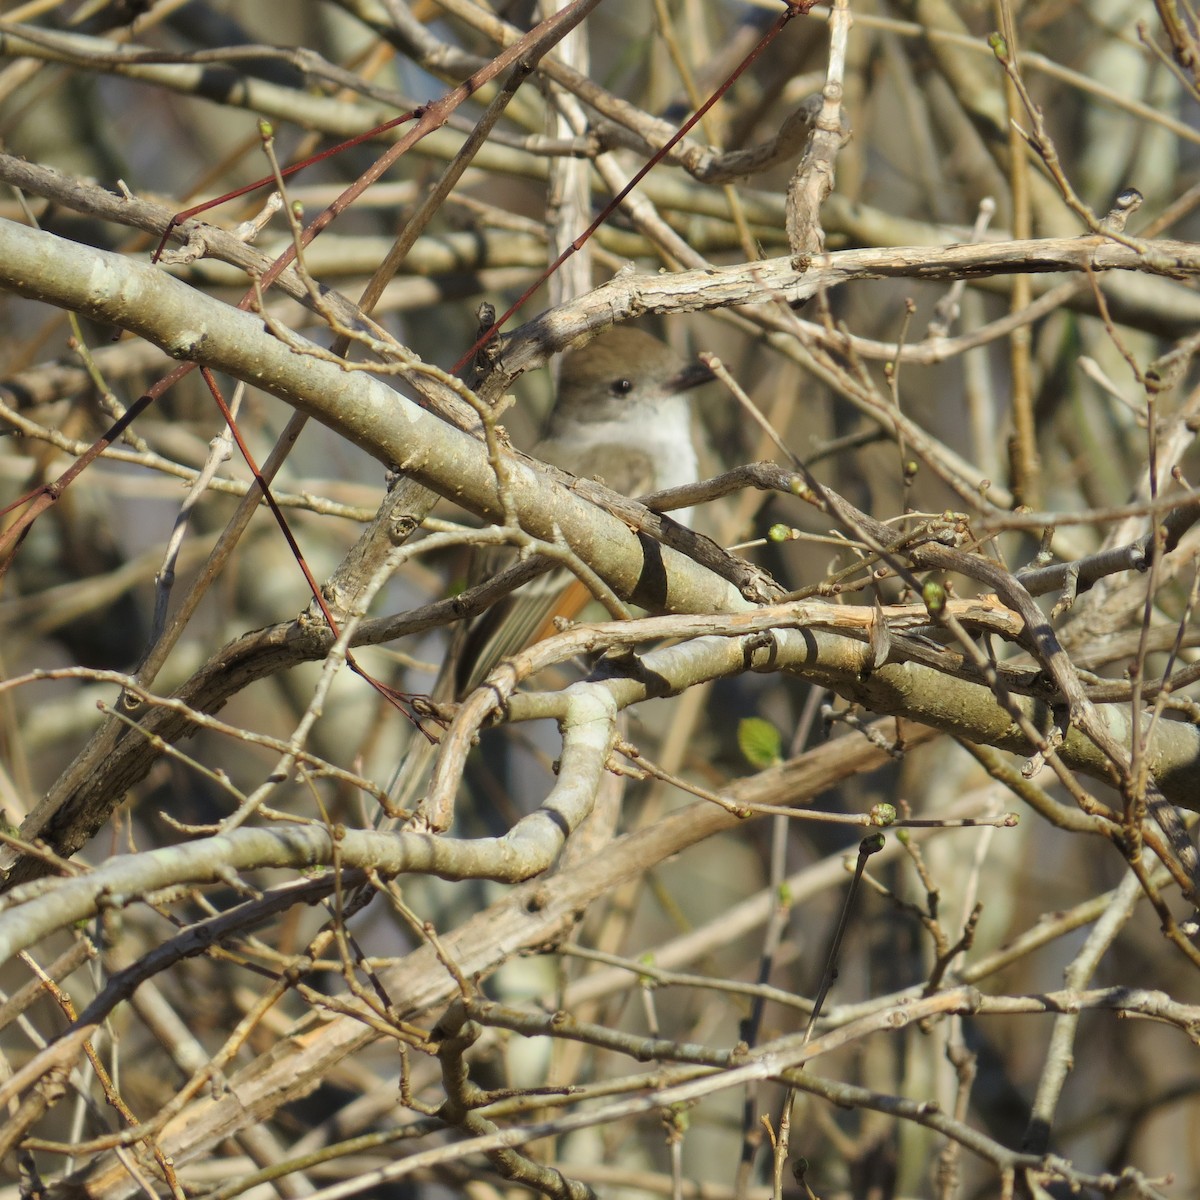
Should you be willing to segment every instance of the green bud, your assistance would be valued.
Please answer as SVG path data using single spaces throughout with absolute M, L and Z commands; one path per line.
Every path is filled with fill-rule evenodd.
M 934 580 L 926 580 L 922 587 L 922 599 L 931 616 L 938 617 L 944 612 L 947 599 L 946 589 L 941 582 Z

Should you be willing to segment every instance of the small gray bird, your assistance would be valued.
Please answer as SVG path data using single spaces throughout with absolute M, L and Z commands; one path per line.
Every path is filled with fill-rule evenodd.
M 545 433 L 530 455 L 583 478 L 596 478 L 617 492 L 634 497 L 696 481 L 698 474 L 689 391 L 713 378 L 710 369 L 698 363 L 688 363 L 657 338 L 634 328 L 616 327 L 564 356 L 556 402 L 548 418 Z M 461 697 L 480 683 L 504 657 L 516 653 L 555 631 L 556 618 L 575 619 L 591 597 L 584 586 L 563 569 L 534 580 L 488 610 L 455 638 L 431 694 L 439 702 Z M 409 807 L 434 749 L 422 738 L 416 738 L 391 791 L 400 807 Z M 689 524 L 691 510 L 679 510 L 670 514 L 678 521 Z M 494 557 L 487 569 L 500 569 Z
M 582 478 L 597 479 L 621 494 L 634 498 L 698 480 L 690 390 L 712 379 L 711 370 L 699 363 L 687 363 L 666 344 L 636 328 L 616 327 L 563 357 L 557 400 L 549 415 L 544 433 L 530 455 Z M 481 616 L 454 657 L 455 694 L 461 696 L 479 683 L 498 662 L 555 631 L 555 618 L 574 619 L 590 599 L 584 587 L 562 570 L 532 582 Z M 672 511 L 673 519 L 689 525 L 691 509 Z

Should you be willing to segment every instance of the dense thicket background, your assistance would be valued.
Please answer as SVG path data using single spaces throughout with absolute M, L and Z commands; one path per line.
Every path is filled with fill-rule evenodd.
M 410 718 L 335 654 L 293 553 L 265 505 L 220 543 L 250 476 L 198 371 L 169 389 L 12 546 L 0 606 L 0 785 L 14 886 L 0 904 L 4 1196 L 548 1194 L 867 1197 L 1194 1196 L 1200 1192 L 1198 954 L 1190 942 L 1187 840 L 1145 814 L 1157 782 L 1173 806 L 1200 808 L 1192 676 L 1196 539 L 1185 502 L 1196 467 L 1197 49 L 1187 14 L 1148 0 L 859 0 L 790 20 L 688 138 L 505 327 L 516 335 L 482 391 L 518 397 L 501 419 L 514 444 L 529 447 L 553 389 L 549 370 L 523 373 L 582 330 L 633 317 L 686 354 L 717 353 L 778 440 L 720 383 L 699 398 L 707 474 L 762 460 L 807 467 L 834 494 L 910 541 L 878 560 L 880 530 L 784 490 L 741 487 L 702 506 L 699 528 L 772 576 L 752 601 L 791 595 L 829 607 L 808 641 L 697 641 L 609 665 L 626 740 L 642 754 L 602 781 L 594 756 L 573 780 L 611 816 L 572 832 L 555 866 L 557 825 L 501 852 L 494 841 L 573 781 L 554 722 L 509 725 L 446 767 L 458 805 L 449 836 L 369 835 L 413 733 Z M 451 191 L 437 189 L 497 87 L 466 97 L 303 253 L 306 277 L 354 302 L 402 229 L 418 233 L 372 312 L 380 328 L 347 357 L 381 364 L 382 385 L 295 351 L 296 381 L 273 377 L 284 327 L 333 347 L 328 309 L 293 271 L 264 301 L 273 326 L 223 330 L 199 299 L 179 310 L 173 352 L 215 365 L 241 431 L 260 463 L 289 426 L 294 401 L 315 415 L 281 464 L 272 490 L 341 623 L 369 602 L 356 660 L 378 682 L 413 695 L 430 689 L 456 610 L 414 630 L 405 615 L 460 589 L 490 470 L 468 443 L 456 471 L 429 465 L 442 433 L 387 405 L 388 386 L 469 423 L 445 379 L 413 369 L 402 347 L 447 370 L 474 342 L 481 300 L 506 309 L 748 52 L 782 12 L 781 0 L 603 0 L 523 83 Z M 1 231 L 0 470 L 6 504 L 52 480 L 175 363 L 152 340 L 172 342 L 170 293 L 146 293 L 151 253 L 169 215 L 270 172 L 257 121 L 267 118 L 285 164 L 447 94 L 537 21 L 536 4 L 463 0 L 131 1 L 0 4 Z M 1095 570 L 1076 597 L 1066 576 L 1032 589 L 1117 747 L 1079 717 L 1056 774 L 1030 740 L 1067 716 L 1062 659 L 1010 619 L 1020 572 L 1141 544 Z M 152 269 L 229 306 L 292 240 L 279 212 L 250 243 L 216 232 Z M 312 221 L 407 125 L 290 178 L 286 198 Z M 702 566 L 675 562 L 680 609 L 750 607 Z M 883 802 L 924 823 L 892 831 L 849 895 L 865 815 Z M 581 664 L 566 662 L 525 682 L 527 713 L 550 715 Z M 928 616 L 915 587 L 934 578 L 962 602 L 966 643 Z M 620 590 L 623 525 L 610 522 L 592 565 Z M 202 215 L 225 232 L 262 212 L 262 190 Z M 1127 186 L 1145 196 L 1119 241 L 1098 225 Z M 419 483 L 468 502 L 469 513 L 387 471 L 411 448 Z M 1128 739 L 1131 712 L 1159 722 L 1150 752 Z M 1014 696 L 1038 729 L 1013 726 L 992 693 Z M 76 244 L 127 257 L 121 283 Z M 537 515 L 555 494 L 530 483 L 518 511 Z M 185 503 L 190 515 L 166 585 L 168 542 Z M 960 556 L 936 572 L 918 550 L 929 541 Z M 808 1047 L 800 1043 L 816 995 L 832 984 Z M 1158 554 L 1149 497 L 1173 522 Z M 634 703 L 658 675 L 681 695 Z M 791 212 L 824 200 L 788 244 Z M 725 154 L 762 147 L 761 171 Z

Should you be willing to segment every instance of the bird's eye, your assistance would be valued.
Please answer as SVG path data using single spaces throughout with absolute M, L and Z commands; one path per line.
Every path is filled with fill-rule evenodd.
M 618 396 L 626 395 L 633 390 L 633 382 L 627 378 L 620 378 L 613 381 L 610 386 L 611 393 Z

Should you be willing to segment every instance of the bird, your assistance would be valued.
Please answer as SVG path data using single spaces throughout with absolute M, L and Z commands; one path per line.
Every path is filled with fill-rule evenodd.
M 688 362 L 658 338 L 631 326 L 616 326 L 563 356 L 556 399 L 541 437 L 529 455 L 582 478 L 596 478 L 615 491 L 632 498 L 697 481 L 698 471 L 690 391 L 714 378 L 710 369 L 699 362 Z M 561 568 L 534 580 L 491 607 L 454 638 L 430 695 L 435 705 L 466 696 L 503 659 L 555 632 L 558 619 L 575 619 L 591 598 L 583 584 Z M 434 749 L 422 736 L 414 739 L 391 792 L 397 806 L 407 808 Z M 689 525 L 691 509 L 673 511 L 676 520 Z M 489 574 L 501 568 L 493 554 L 485 562 Z
M 542 436 L 530 452 L 532 457 L 585 479 L 598 479 L 612 490 L 632 498 L 694 482 L 699 478 L 689 391 L 713 379 L 710 369 L 698 362 L 688 363 L 662 341 L 634 327 L 617 327 L 563 356 L 557 398 Z M 481 616 L 453 655 L 453 696 L 434 685 L 439 698 L 462 698 L 504 658 L 554 633 L 556 618 L 574 619 L 591 598 L 583 584 L 561 571 L 531 582 Z M 670 515 L 681 524 L 691 524 L 691 509 L 679 509 Z M 493 556 L 487 567 L 494 573 L 497 565 Z

